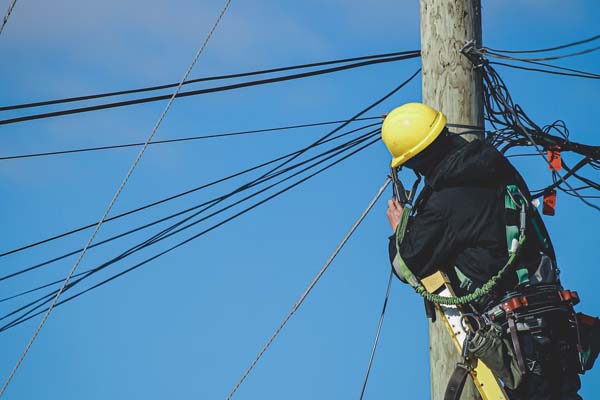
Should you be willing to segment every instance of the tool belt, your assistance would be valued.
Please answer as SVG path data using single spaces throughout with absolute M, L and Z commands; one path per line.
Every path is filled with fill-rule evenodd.
M 528 371 L 526 366 L 518 332 L 527 332 L 543 336 L 547 321 L 543 314 L 552 313 L 564 313 L 565 319 L 576 332 L 578 357 L 580 362 L 580 374 L 591 369 L 600 351 L 600 320 L 581 313 L 575 313 L 572 307 L 581 302 L 577 292 L 563 289 L 557 285 L 535 285 L 537 286 L 524 287 L 506 294 L 500 303 L 483 312 L 478 321 L 482 328 L 476 332 L 470 343 L 471 356 L 481 359 L 510 389 L 517 387 L 523 375 Z
M 591 369 L 600 351 L 600 320 L 581 313 L 575 314 L 573 306 L 580 301 L 577 292 L 562 289 L 559 285 L 550 284 L 521 287 L 506 294 L 500 302 L 478 315 L 469 313 L 471 325 L 478 330 L 469 334 L 463 344 L 463 362 L 458 363 L 448 385 L 445 399 L 458 399 L 467 374 L 474 360 L 480 360 L 486 364 L 498 379 L 502 381 L 507 388 L 514 389 L 522 382 L 524 375 L 528 372 L 518 332 L 526 332 L 543 336 L 547 321 L 543 314 L 550 313 L 564 313 L 567 320 L 577 332 L 580 373 Z

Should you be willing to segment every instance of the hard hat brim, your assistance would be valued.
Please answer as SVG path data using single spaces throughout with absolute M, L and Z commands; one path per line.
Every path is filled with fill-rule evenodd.
M 439 111 L 432 125 L 429 134 L 424 137 L 419 143 L 407 152 L 400 156 L 392 158 L 391 167 L 393 168 L 397 168 L 401 166 L 409 160 L 421 152 L 437 139 L 443 130 L 445 126 L 447 121 L 446 116 Z

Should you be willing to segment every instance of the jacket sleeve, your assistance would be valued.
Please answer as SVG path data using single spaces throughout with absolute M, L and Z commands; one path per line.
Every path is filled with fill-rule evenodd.
M 417 278 L 423 278 L 439 270 L 444 270 L 453 263 L 457 239 L 455 233 L 451 230 L 448 218 L 443 210 L 425 206 L 418 214 L 410 219 L 407 226 L 407 230 L 399 249 L 401 258 Z M 393 267 L 397 256 L 395 238 L 391 236 L 389 245 L 390 261 Z

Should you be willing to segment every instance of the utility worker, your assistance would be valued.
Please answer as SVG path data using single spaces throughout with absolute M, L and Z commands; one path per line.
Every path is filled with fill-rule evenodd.
M 390 238 L 389 251 L 393 270 L 400 279 L 407 281 L 401 264 L 420 279 L 440 270 L 447 275 L 457 295 L 466 295 L 483 286 L 506 265 L 510 255 L 520 244 L 507 238 L 509 231 L 521 229 L 525 238 L 515 260 L 488 293 L 464 305 L 469 311 L 479 316 L 477 323 L 484 341 L 494 329 L 501 339 L 503 367 L 491 370 L 502 379 L 510 399 L 549 400 L 564 400 L 579 399 L 581 364 L 577 345 L 576 320 L 571 301 L 562 299 L 560 282 L 553 248 L 544 225 L 531 202 L 529 190 L 518 172 L 498 150 L 483 140 L 466 141 L 460 135 L 449 132 L 446 126 L 446 116 L 425 104 L 409 103 L 395 109 L 385 117 L 382 127 L 382 138 L 393 158 L 391 165 L 393 169 L 408 168 L 425 177 L 425 185 L 415 203 L 401 240 L 395 235 Z M 388 202 L 387 216 L 394 232 L 398 229 L 403 209 L 402 205 L 395 199 Z M 531 300 L 529 306 L 509 313 L 498 306 L 504 301 L 525 295 Z M 507 206 L 515 197 L 522 199 L 518 207 Z M 534 301 L 536 293 L 547 293 L 544 299 Z M 488 366 L 499 360 L 485 360 L 485 354 L 480 357 Z M 512 194 L 507 198 L 507 187 L 513 187 Z M 525 227 L 519 222 L 526 215 Z

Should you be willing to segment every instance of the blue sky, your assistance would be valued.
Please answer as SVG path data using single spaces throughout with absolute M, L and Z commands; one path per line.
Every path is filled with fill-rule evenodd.
M 382 183 L 390 160 L 380 144 L 232 223 L 72 303 L 56 309 L 9 388 L 6 399 L 71 399 L 144 398 L 212 399 L 224 397 Z M 0 39 L 1 105 L 164 83 L 179 80 L 221 7 L 221 1 L 122 2 L 40 1 L 20 0 Z M 358 398 L 384 294 L 388 274 L 385 203 L 379 203 L 238 392 L 239 399 Z M 418 1 L 234 1 L 191 77 L 237 72 L 321 60 L 419 48 Z M 157 134 L 157 139 L 347 118 L 392 89 L 420 67 L 418 58 L 308 79 L 177 100 Z M 1 162 L 2 230 L 2 251 L 92 222 L 99 217 L 136 154 L 134 148 L 104 152 Z M 118 213 L 189 188 L 306 145 L 327 131 L 321 127 L 294 132 L 150 147 L 112 212 Z M 428 337 L 421 299 L 396 281 L 366 397 L 372 399 L 428 399 Z M 483 42 L 491 47 L 512 49 L 546 47 L 595 35 L 600 9 L 596 1 L 523 0 L 506 3 L 483 1 Z M 165 103 L 143 105 L 0 127 L 1 155 L 140 141 L 146 138 Z M 593 121 L 600 92 L 595 81 L 499 69 L 515 98 L 541 126 L 558 118 L 566 120 L 574 140 L 599 145 Z M 578 290 L 584 302 L 577 309 L 598 315 L 594 249 L 600 244 L 595 229 L 599 213 L 559 194 L 557 216 L 545 219 L 556 246 L 565 286 Z M 244 181 L 235 181 L 103 227 L 98 239 L 205 200 Z M 1 259 L 1 269 L 10 272 L 83 245 L 88 232 Z M 0 335 L 0 377 L 6 377 L 36 326 L 32 321 Z M 75 261 L 70 259 L 0 285 L 2 296 L 64 276 Z M 540 160 L 514 159 L 533 189 L 549 182 L 551 174 Z M 141 234 L 89 252 L 81 266 L 86 269 L 145 236 Z M 420 80 L 416 80 L 369 115 L 379 115 L 404 102 L 420 100 Z M 582 377 L 584 399 L 600 396 L 599 368 Z M 566 60 L 562 65 L 596 72 L 600 56 L 594 54 Z M 116 272 L 151 254 L 152 250 L 114 267 Z M 8 7 L 9 0 L 0 0 L 0 11 Z M 3 312 L 17 303 L 0 304 Z

